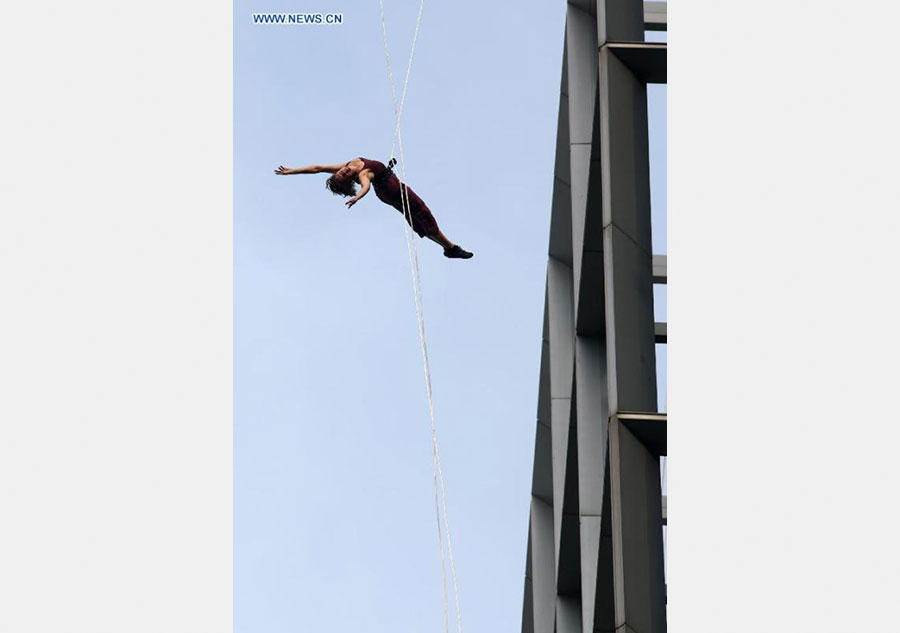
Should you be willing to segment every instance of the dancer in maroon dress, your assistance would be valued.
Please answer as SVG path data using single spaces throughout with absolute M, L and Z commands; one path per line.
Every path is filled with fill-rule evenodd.
M 330 165 L 314 165 L 297 168 L 288 168 L 281 166 L 274 171 L 277 175 L 310 174 L 326 172 L 333 174 L 326 182 L 326 187 L 334 194 L 352 198 L 345 203 L 349 209 L 373 188 L 379 199 L 404 214 L 403 197 L 407 197 L 409 216 L 408 221 L 419 236 L 428 238 L 442 246 L 446 257 L 467 259 L 473 257 L 472 253 L 451 242 L 440 230 L 434 217 L 425 203 L 412 189 L 401 183 L 392 170 L 393 160 L 389 163 L 390 167 L 378 161 L 359 157 L 344 164 Z M 357 194 L 356 184 L 361 184 L 361 188 Z

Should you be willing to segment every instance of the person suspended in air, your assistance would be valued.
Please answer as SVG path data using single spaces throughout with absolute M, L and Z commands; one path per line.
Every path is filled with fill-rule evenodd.
M 433 215 L 425 203 L 414 191 L 399 180 L 392 170 L 395 160 L 391 159 L 388 166 L 375 160 L 358 157 L 346 163 L 334 165 L 313 165 L 296 168 L 280 166 L 275 170 L 275 174 L 282 175 L 328 173 L 334 174 L 326 180 L 326 186 L 333 194 L 352 198 L 345 203 L 349 209 L 373 188 L 379 200 L 393 207 L 405 216 L 403 200 L 406 196 L 410 218 L 405 218 L 420 237 L 427 238 L 442 246 L 446 257 L 467 259 L 472 257 L 473 253 L 467 251 L 452 242 L 441 232 Z M 362 187 L 357 192 L 357 183 Z

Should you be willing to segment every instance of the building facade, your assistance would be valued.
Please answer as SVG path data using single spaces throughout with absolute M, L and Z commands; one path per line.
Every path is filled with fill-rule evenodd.
M 666 455 L 666 414 L 657 412 L 656 343 L 666 343 L 666 324 L 654 322 L 653 284 L 666 283 L 666 257 L 652 253 L 651 234 L 647 83 L 666 83 L 666 43 L 645 42 L 645 30 L 666 30 L 666 3 L 634 0 L 568 0 L 567 9 L 550 232 L 534 462 L 522 626 L 523 633 L 660 633 L 666 630 L 666 595 L 663 543 L 665 508 L 660 479 L 660 457 Z

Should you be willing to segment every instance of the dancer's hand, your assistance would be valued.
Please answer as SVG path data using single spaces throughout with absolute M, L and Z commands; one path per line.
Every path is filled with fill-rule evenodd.
M 280 166 L 273 172 L 277 175 L 289 175 L 291 172 L 290 168 L 287 168 L 283 166 Z
M 348 209 L 354 205 L 354 204 L 360 199 L 355 197 L 349 200 L 345 203 L 348 208 Z

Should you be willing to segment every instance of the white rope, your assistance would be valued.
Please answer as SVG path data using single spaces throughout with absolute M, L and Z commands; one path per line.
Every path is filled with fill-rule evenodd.
M 452 541 L 446 499 L 446 488 L 441 463 L 436 431 L 433 397 L 422 303 L 421 283 L 416 244 L 412 231 L 407 186 L 402 184 L 401 191 L 403 209 L 407 224 L 405 228 L 408 252 L 414 289 L 414 294 L 425 380 L 425 384 L 431 427 L 432 451 L 432 467 L 438 535 L 441 563 L 442 589 L 445 631 L 449 633 L 449 623 L 446 575 L 446 562 L 448 558 L 453 589 L 458 632 L 462 633 L 458 585 L 452 549 Z M 379 0 L 381 19 L 383 43 L 396 121 L 389 157 L 393 155 L 395 146 L 399 147 L 400 158 L 399 164 L 403 179 L 401 183 L 407 182 L 401 131 L 402 114 L 425 0 L 420 0 L 418 15 L 401 97 L 399 104 L 396 95 L 386 29 L 383 0 Z M 445 560 L 441 521 L 441 511 L 443 514 L 444 530 L 446 534 L 447 556 Z

